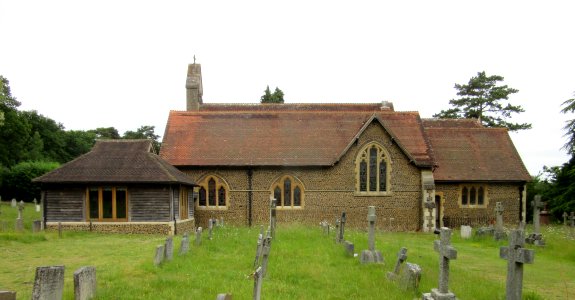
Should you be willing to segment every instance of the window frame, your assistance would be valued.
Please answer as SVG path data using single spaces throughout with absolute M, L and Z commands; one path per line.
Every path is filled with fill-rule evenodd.
M 222 177 L 212 174 L 204 176 L 197 184 L 198 190 L 198 200 L 195 204 L 195 208 L 199 210 L 227 210 L 230 203 L 230 190 L 229 186 L 225 180 Z M 214 205 L 210 205 L 210 183 L 212 180 L 214 183 Z M 205 192 L 205 205 L 200 205 L 200 200 L 202 187 Z M 220 205 L 221 201 L 220 196 L 221 195 L 220 190 L 222 187 L 224 190 L 224 205 Z
M 472 183 L 468 184 L 460 184 L 458 190 L 457 198 L 458 197 L 457 202 L 460 208 L 487 208 L 489 203 L 488 190 L 488 184 L 484 183 Z M 483 203 L 479 204 L 480 197 L 481 193 L 483 197 Z M 464 198 L 463 195 L 463 190 L 466 190 L 466 197 Z M 464 199 L 466 200 L 466 204 L 462 204 Z M 475 196 L 472 202 L 471 195 Z M 483 192 L 480 193 L 481 188 Z
M 355 164 L 355 188 L 354 190 L 355 196 L 391 196 L 392 194 L 391 176 L 392 168 L 392 161 L 388 151 L 382 144 L 372 141 L 360 148 L 356 157 Z M 374 148 L 377 150 L 375 158 L 376 165 L 372 167 L 372 151 Z M 385 191 L 381 190 L 381 185 L 382 177 L 385 181 Z M 381 172 L 383 162 L 385 165 L 385 173 L 383 178 Z M 374 169 L 377 173 L 374 177 L 371 173 Z M 375 183 L 371 182 L 373 178 L 375 178 Z M 361 182 L 363 178 L 366 182 Z M 363 186 L 366 190 L 361 190 Z M 372 190 L 374 186 L 376 190 Z
M 185 186 L 181 186 L 179 189 L 179 218 L 180 220 L 184 220 L 189 219 L 189 192 L 190 190 Z
M 270 195 L 277 200 L 276 204 L 276 208 L 282 210 L 289 210 L 293 209 L 297 210 L 299 209 L 303 209 L 305 205 L 305 188 L 303 184 L 299 179 L 294 176 L 290 175 L 281 176 L 273 182 L 270 188 Z M 290 189 L 289 193 L 290 197 L 289 206 L 283 204 L 287 201 L 285 201 L 286 190 L 286 183 L 289 179 L 289 185 Z M 300 205 L 295 206 L 295 190 L 299 188 L 299 198 Z M 279 194 L 282 198 L 278 199 L 275 197 L 277 188 L 279 190 Z
M 86 188 L 86 220 L 94 222 L 129 222 L 129 195 L 128 188 L 124 186 L 107 186 L 91 186 Z M 112 192 L 112 218 L 104 218 L 104 212 L 103 205 L 104 207 L 103 190 L 109 188 Z M 98 218 L 92 218 L 90 212 L 90 192 L 96 190 L 97 190 L 98 194 Z M 117 191 L 125 191 L 125 218 L 118 218 L 117 203 Z

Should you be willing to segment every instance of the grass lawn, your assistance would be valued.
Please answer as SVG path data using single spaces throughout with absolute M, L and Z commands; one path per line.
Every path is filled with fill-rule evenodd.
M 61 239 L 53 232 L 33 234 L 29 233 L 0 232 L 0 289 L 16 290 L 20 299 L 29 299 L 31 295 L 36 266 L 66 265 L 64 299 L 73 299 L 73 272 L 81 266 L 90 265 L 97 267 L 98 299 L 214 299 L 218 293 L 232 293 L 235 299 L 251 299 L 253 288 L 252 269 L 259 227 L 225 227 L 215 229 L 213 241 L 204 238 L 202 246 L 195 246 L 192 239 L 191 251 L 185 256 L 177 256 L 181 236 L 175 237 L 175 259 L 158 267 L 153 266 L 155 246 L 164 242 L 165 237 L 157 235 L 113 235 L 65 232 Z M 267 275 L 262 288 L 262 299 L 413 299 L 437 286 L 438 274 L 438 255 L 433 250 L 433 242 L 438 236 L 428 234 L 378 232 L 376 246 L 384 255 L 385 265 L 361 265 L 358 258 L 347 258 L 342 245 L 334 244 L 333 236 L 324 236 L 319 226 L 311 227 L 279 224 L 272 246 Z M 499 258 L 499 246 L 506 246 L 506 242 L 495 242 L 488 238 L 463 240 L 459 238 L 459 232 L 455 231 L 451 242 L 458 252 L 458 258 L 451 262 L 450 289 L 459 299 L 505 299 L 506 261 Z M 535 247 L 535 263 L 524 267 L 524 297 L 528 299 L 575 299 L 575 240 L 563 227 L 551 226 L 543 230 L 548 245 L 543 248 Z M 423 271 L 419 293 L 401 291 L 395 284 L 386 280 L 385 273 L 392 270 L 398 250 L 402 247 L 408 247 L 408 262 L 420 264 Z M 346 239 L 354 243 L 357 254 L 367 247 L 367 235 L 365 231 L 346 230 Z M 7 202 L 2 202 L 0 221 L 8 222 L 12 230 L 17 213 Z M 25 211 L 26 230 L 31 231 L 31 220 L 39 217 L 30 204 Z

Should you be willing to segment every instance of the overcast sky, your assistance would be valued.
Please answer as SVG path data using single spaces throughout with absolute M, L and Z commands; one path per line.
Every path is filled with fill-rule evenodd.
M 286 103 L 347 103 L 393 101 L 396 111 L 419 111 L 421 117 L 428 117 L 448 107 L 448 101 L 456 96 L 455 83 L 465 83 L 480 71 L 505 77 L 504 83 L 520 91 L 510 97 L 511 104 L 522 105 L 526 112 L 512 119 L 516 122 L 531 122 L 534 129 L 510 135 L 531 174 L 536 175 L 543 167 L 562 164 L 569 158 L 561 148 L 566 140 L 562 129 L 567 119 L 575 116 L 560 114 L 561 103 L 575 95 L 575 52 L 574 23 L 575 1 L 427 1 L 283 1 L 159 1 L 0 1 L 0 74 L 9 79 L 13 94 L 22 103 L 21 110 L 34 110 L 61 123 L 69 130 L 82 130 L 114 126 L 121 133 L 146 125 L 155 125 L 157 134 L 163 135 L 169 110 L 185 110 L 185 82 L 188 63 L 192 63 L 194 55 L 202 66 L 205 103 L 257 103 L 267 84 L 284 90 Z

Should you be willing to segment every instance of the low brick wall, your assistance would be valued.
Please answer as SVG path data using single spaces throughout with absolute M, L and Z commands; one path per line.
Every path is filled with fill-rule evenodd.
M 151 234 L 174 235 L 174 222 L 93 222 L 90 226 L 90 222 L 61 222 L 62 231 L 88 231 L 104 233 L 115 233 L 138 234 Z M 176 225 L 178 234 L 183 233 L 186 231 L 192 232 L 195 227 L 195 221 L 193 218 L 181 221 L 176 221 Z M 47 222 L 46 227 L 46 231 L 58 231 L 58 222 Z

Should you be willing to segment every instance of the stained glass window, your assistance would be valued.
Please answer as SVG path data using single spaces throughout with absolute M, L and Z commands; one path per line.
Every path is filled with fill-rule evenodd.
M 478 192 L 478 199 L 477 204 L 479 205 L 483 205 L 484 203 L 484 191 L 483 187 L 479 187 Z
M 300 186 L 296 186 L 294 190 L 294 206 L 301 206 L 301 191 L 299 187 Z
M 379 146 L 374 144 L 371 144 L 366 147 L 360 152 L 356 161 L 356 169 L 358 173 L 356 178 L 357 182 L 357 188 L 359 192 L 369 192 L 366 194 L 388 192 L 389 190 L 387 174 L 389 161 L 387 159 L 385 150 Z
M 468 203 L 468 191 L 467 187 L 463 187 L 461 194 L 461 204 L 463 205 L 467 205 Z
M 382 192 L 387 190 L 387 186 L 386 177 L 387 175 L 386 171 L 387 169 L 385 160 L 382 159 L 379 163 L 379 191 Z
M 476 201 L 476 191 L 475 187 L 471 187 L 470 189 L 469 204 L 471 205 L 475 205 Z
M 206 189 L 202 186 L 199 191 L 199 206 L 206 206 Z
M 367 164 L 365 160 L 362 160 L 360 163 L 360 191 L 366 192 L 367 190 Z
M 377 147 L 376 149 L 375 146 L 370 149 L 369 162 L 369 191 L 373 191 L 371 192 L 377 191 Z
M 221 186 L 218 191 L 218 205 L 221 206 L 225 206 L 226 192 L 225 188 L 222 186 Z
M 277 186 L 274 190 L 274 197 L 276 200 L 276 204 L 277 206 L 281 206 L 282 204 L 282 192 L 279 186 Z
M 291 206 L 291 180 L 289 179 L 285 179 L 284 184 L 284 201 L 283 206 Z
M 209 206 L 216 206 L 216 184 L 214 179 L 212 178 L 211 178 L 208 183 L 208 196 Z

